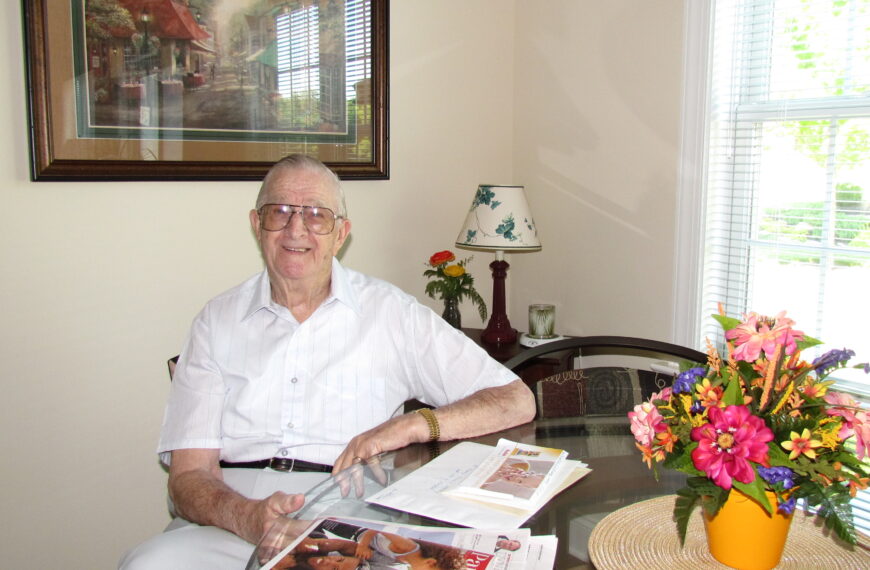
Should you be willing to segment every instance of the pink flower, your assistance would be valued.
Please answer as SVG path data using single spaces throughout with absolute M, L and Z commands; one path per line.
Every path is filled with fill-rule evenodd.
M 650 396 L 649 401 L 652 402 L 656 400 L 660 400 L 669 401 L 672 393 L 672 389 L 670 386 L 663 388 L 660 392 L 654 393 Z
M 786 355 L 790 355 L 794 353 L 797 348 L 796 342 L 804 339 L 804 331 L 799 331 L 792 328 L 795 323 L 792 319 L 785 317 L 785 311 L 781 311 L 775 318 L 775 324 L 771 332 L 774 336 L 774 342 L 763 347 L 768 358 L 772 357 L 775 350 L 775 345 L 780 344 L 785 346 L 784 350 Z
M 732 485 L 732 478 L 744 483 L 751 483 L 756 477 L 750 461 L 766 465 L 768 461 L 768 444 L 773 438 L 773 433 L 760 418 L 753 416 L 746 406 L 732 406 L 723 409 L 715 407 L 708 408 L 709 423 L 693 429 L 691 433 L 692 439 L 699 442 L 697 447 L 691 452 L 694 466 L 705 473 L 715 483 L 724 489 L 730 489 Z
M 859 460 L 863 459 L 865 455 L 870 449 L 870 424 L 867 413 L 861 410 L 857 402 L 850 396 L 841 392 L 831 391 L 824 396 L 824 401 L 832 406 L 826 409 L 826 413 L 831 416 L 839 416 L 843 418 L 841 427 L 837 435 L 840 440 L 844 440 L 853 435 L 856 437 L 856 455 Z
M 663 419 L 657 408 L 649 402 L 645 402 L 634 407 L 634 411 L 628 413 L 631 423 L 631 430 L 637 442 L 642 446 L 650 448 L 655 438 L 656 433 L 667 429 Z
M 804 333 L 791 328 L 794 323 L 792 319 L 785 317 L 785 310 L 776 315 L 774 319 L 763 317 L 755 313 L 744 315 L 745 321 L 733 329 L 725 332 L 726 339 L 735 341 L 735 350 L 733 356 L 736 360 L 752 362 L 759 360 L 762 350 L 767 358 L 772 358 L 778 345 L 784 345 L 785 355 L 790 355 L 797 349 L 796 342 L 803 339 Z
M 744 315 L 745 321 L 733 329 L 726 331 L 725 334 L 726 339 L 735 341 L 736 348 L 733 357 L 738 360 L 753 362 L 759 358 L 762 349 L 762 345 L 769 340 L 768 337 L 770 330 L 766 322 L 758 323 L 759 316 L 755 313 L 751 313 L 748 315 Z

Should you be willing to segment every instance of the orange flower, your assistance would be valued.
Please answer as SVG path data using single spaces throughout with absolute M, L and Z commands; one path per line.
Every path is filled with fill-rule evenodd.
M 809 429 L 804 428 L 803 432 L 799 434 L 795 432 L 791 432 L 789 438 L 791 440 L 780 443 L 782 447 L 790 451 L 789 459 L 793 460 L 802 454 L 811 459 L 816 459 L 816 454 L 814 449 L 822 446 L 822 441 L 811 439 L 811 433 Z
M 719 406 L 723 395 L 723 389 L 719 386 L 712 386 L 709 379 L 705 378 L 702 382 L 696 384 L 696 391 L 703 407 L 707 408 Z
M 674 444 L 678 442 L 678 438 L 672 433 L 669 426 L 666 431 L 657 433 L 655 437 L 658 441 L 658 445 L 668 453 L 672 453 L 673 451 Z
M 433 267 L 455 260 L 455 256 L 452 252 L 448 250 L 444 250 L 436 253 L 431 256 L 429 260 L 429 264 Z

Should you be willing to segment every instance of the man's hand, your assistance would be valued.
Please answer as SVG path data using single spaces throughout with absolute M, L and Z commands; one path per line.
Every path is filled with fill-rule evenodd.
M 428 440 L 428 428 L 424 419 L 417 414 L 405 414 L 393 418 L 373 428 L 354 437 L 335 461 L 332 473 L 335 475 L 354 464 L 362 462 L 386 452 L 401 448 L 413 443 Z
M 531 421 L 535 414 L 534 396 L 522 380 L 518 379 L 504 386 L 483 389 L 459 401 L 433 410 L 440 427 L 441 442 L 481 435 L 505 429 Z M 391 419 L 353 438 L 334 463 L 333 475 L 359 461 L 365 461 L 382 453 L 402 448 L 412 443 L 428 441 L 430 432 L 425 418 L 416 413 L 409 413 Z
M 219 465 L 219 449 L 186 449 L 173 451 L 169 475 L 169 492 L 178 514 L 187 520 L 203 525 L 215 526 L 229 531 L 252 543 L 257 543 L 272 524 L 280 517 L 298 510 L 304 504 L 304 496 L 277 492 L 262 500 L 247 499 L 224 483 Z
M 251 503 L 250 513 L 239 529 L 239 536 L 255 545 L 264 535 L 276 520 L 301 508 L 304 502 L 304 496 L 300 494 L 287 494 L 279 491 L 262 500 L 245 499 Z

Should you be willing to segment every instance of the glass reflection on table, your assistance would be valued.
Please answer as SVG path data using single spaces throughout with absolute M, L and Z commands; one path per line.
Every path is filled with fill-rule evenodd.
M 588 552 L 588 539 L 595 524 L 608 514 L 624 506 L 654 497 L 673 493 L 685 483 L 685 476 L 677 472 L 661 470 L 658 482 L 642 460 L 630 432 L 627 416 L 590 416 L 541 420 L 471 440 L 476 442 L 494 446 L 500 438 L 547 447 L 566 449 L 571 459 L 578 459 L 588 464 L 592 471 L 582 479 L 552 499 L 523 525 L 531 529 L 533 535 L 555 534 L 558 538 L 556 568 L 592 568 Z M 255 570 L 286 546 L 306 528 L 309 521 L 321 516 L 344 516 L 419 525 L 446 526 L 443 522 L 367 503 L 364 499 L 405 476 L 452 447 L 459 442 L 443 442 L 435 444 L 419 444 L 386 454 L 372 462 L 355 465 L 306 493 L 306 505 L 293 516 L 274 525 L 257 546 L 247 568 Z

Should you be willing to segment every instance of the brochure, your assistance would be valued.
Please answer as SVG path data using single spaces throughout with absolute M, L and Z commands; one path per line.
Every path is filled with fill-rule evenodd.
M 534 503 L 524 502 L 497 502 L 457 496 L 446 491 L 462 487 L 476 469 L 493 455 L 495 447 L 473 442 L 461 442 L 441 455 L 385 488 L 366 498 L 371 503 L 450 523 L 478 529 L 518 528 L 551 498 L 592 471 L 583 462 L 564 458 L 561 465 L 552 471 L 552 482 L 546 484 Z
M 523 570 L 529 568 L 552 568 L 555 554 L 555 537 L 531 537 L 528 529 L 494 531 L 483 531 L 467 529 L 414 526 L 381 521 L 344 517 L 329 517 L 315 521 L 291 543 L 263 564 L 262 570 L 276 569 L 341 567 L 377 570 L 404 567 L 452 570 Z
M 500 439 L 494 451 L 467 477 L 457 486 L 443 492 L 449 495 L 520 508 L 530 508 L 543 503 L 541 499 L 549 495 L 549 491 L 560 482 L 555 478 L 568 455 L 565 450 L 547 448 Z

